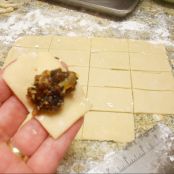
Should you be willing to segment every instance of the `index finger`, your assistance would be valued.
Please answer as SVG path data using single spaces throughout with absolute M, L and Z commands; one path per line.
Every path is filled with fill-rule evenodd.
M 0 105 L 9 98 L 12 94 L 11 90 L 9 88 L 3 79 L 2 74 L 3 74 L 3 70 L 0 70 Z

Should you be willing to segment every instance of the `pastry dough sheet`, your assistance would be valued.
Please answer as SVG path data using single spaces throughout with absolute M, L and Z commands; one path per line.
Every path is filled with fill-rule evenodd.
M 133 88 L 136 89 L 140 89 L 157 90 L 162 90 L 166 91 L 169 90 L 173 90 L 174 92 L 174 78 L 171 72 L 146 72 L 136 71 L 132 71 L 132 78 Z
M 110 141 L 112 140 L 118 142 L 130 142 L 134 140 L 134 119 L 133 114 L 120 113 L 104 112 L 88 112 L 86 116 L 84 122 L 84 126 L 83 130 L 82 139 L 91 140 L 95 140 Z
M 131 113 L 133 112 L 133 104 L 132 93 L 131 89 L 112 88 L 96 87 L 89 87 L 88 90 L 88 97 L 90 101 L 92 101 L 93 106 L 92 109 L 92 110 L 103 111 L 111 111 Z
M 86 115 L 84 124 L 77 136 L 76 139 L 102 140 L 111 140 L 121 142 L 128 142 L 134 140 L 134 126 L 133 119 L 134 113 L 149 113 L 170 114 L 174 114 L 174 94 L 172 93 L 174 80 L 164 46 L 162 45 L 151 43 L 146 41 L 110 38 L 92 38 L 49 36 L 28 36 L 17 40 L 7 57 L 6 65 L 20 56 L 29 52 L 49 51 L 53 56 L 58 57 L 64 61 L 79 74 L 79 78 L 86 95 L 90 98 L 93 105 L 92 111 Z
M 138 90 L 133 90 L 134 100 L 134 109 L 135 113 L 148 113 L 165 114 L 174 114 L 174 91 L 156 91 Z

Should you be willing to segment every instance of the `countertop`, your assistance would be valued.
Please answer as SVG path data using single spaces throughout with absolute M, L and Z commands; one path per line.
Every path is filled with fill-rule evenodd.
M 125 18 L 115 18 L 83 10 L 79 10 L 55 3 L 51 3 L 44 1 L 24 0 L 26 1 L 14 0 L 17 2 L 23 2 L 24 4 L 17 10 L 11 13 L 0 15 L 0 67 L 2 66 L 5 58 L 9 50 L 16 39 L 22 36 L 29 35 L 53 35 L 76 36 L 88 36 L 113 37 L 120 38 L 139 39 L 161 42 L 166 46 L 167 51 L 171 65 L 174 68 L 174 5 L 162 3 L 161 1 L 155 0 L 147 0 L 141 1 L 135 11 Z M 95 164 L 95 162 L 103 159 L 104 155 L 108 153 L 112 149 L 118 149 L 124 147 L 124 144 L 108 142 L 74 141 L 69 151 L 63 161 L 59 169 L 60 173 L 62 171 L 66 173 L 72 172 L 76 173 L 81 172 L 87 172 L 91 165 L 91 163 Z M 136 136 L 138 136 L 150 129 L 159 122 L 164 123 L 170 127 L 174 132 L 174 117 L 171 115 L 164 116 L 160 115 L 141 114 L 135 116 L 135 124 Z

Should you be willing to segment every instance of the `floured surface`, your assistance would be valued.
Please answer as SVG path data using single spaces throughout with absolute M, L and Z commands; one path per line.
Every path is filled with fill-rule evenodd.
M 8 85 L 31 113 L 32 107 L 28 101 L 26 96 L 28 87 L 32 86 L 34 82 L 34 77 L 39 74 L 40 74 L 45 70 L 53 70 L 62 67 L 59 62 L 48 53 L 32 52 L 20 57 L 18 59 L 6 69 L 3 76 Z M 51 114 L 43 114 L 36 117 L 46 130 L 55 138 L 57 138 L 63 133 L 74 123 L 90 109 L 90 105 L 88 101 L 84 96 L 83 90 L 77 85 L 75 91 L 64 99 L 64 103 L 56 114 L 55 113 Z M 15 75 L 15 79 L 14 76 L 12 76 Z
M 131 120 L 135 108 L 135 113 L 139 112 L 139 110 L 144 113 L 156 113 L 169 114 L 173 113 L 172 104 L 166 102 L 170 107 L 166 107 L 162 101 L 162 93 L 152 93 L 153 95 L 158 97 L 158 104 L 156 104 L 156 100 L 151 100 L 158 106 L 154 109 L 150 109 L 148 101 L 152 98 L 145 95 L 147 93 L 140 93 L 135 102 L 133 87 L 137 88 L 148 89 L 151 93 L 154 90 L 171 90 L 173 87 L 173 78 L 171 72 L 171 68 L 169 64 L 165 49 L 162 45 L 158 45 L 143 41 L 135 41 L 123 39 L 99 38 L 72 38 L 49 36 L 45 42 L 46 44 L 50 43 L 49 47 L 45 49 L 45 44 L 40 44 L 46 37 L 42 38 L 39 42 L 39 37 L 34 38 L 34 40 L 32 35 L 33 44 L 28 46 L 29 40 L 28 36 L 25 42 L 25 37 L 16 43 L 17 47 L 13 47 L 11 52 L 9 53 L 7 61 L 9 61 L 20 55 L 20 49 L 22 50 L 21 54 L 32 51 L 36 52 L 41 51 L 49 51 L 54 56 L 68 63 L 69 67 L 79 74 L 79 80 L 81 83 L 86 95 L 93 102 L 93 108 L 89 115 L 95 115 L 89 121 L 93 122 L 92 129 L 93 125 L 97 131 L 96 124 L 91 120 L 99 117 L 97 113 L 101 113 L 104 126 L 108 127 L 111 132 L 122 132 L 122 128 L 118 126 L 116 128 L 116 123 L 119 125 L 129 124 L 129 128 L 127 134 L 132 136 L 134 133 L 134 127 Z M 129 142 L 131 138 L 125 136 L 125 138 L 119 136 L 115 139 L 108 134 L 107 137 L 102 137 L 100 133 L 94 135 L 85 130 L 86 122 L 80 131 L 76 138 L 79 139 L 84 139 L 85 135 L 90 135 L 89 139 L 96 140 L 107 140 L 111 139 L 120 142 Z M 163 96 L 172 103 L 173 99 L 168 94 Z M 111 120 L 117 120 L 115 124 L 111 124 L 113 122 L 104 118 L 111 115 Z M 143 97 L 147 97 L 146 101 L 142 103 Z M 18 55 L 13 54 L 17 49 Z M 102 123 L 100 128 L 98 125 L 98 132 L 102 127 Z M 119 119 L 125 114 L 126 115 L 123 119 Z M 150 47 L 154 48 L 147 52 Z M 154 84 L 150 82 L 154 80 Z M 143 75 L 147 73 L 150 73 L 147 75 Z M 137 100 L 139 104 L 137 107 Z M 159 74 L 156 77 L 155 74 Z M 90 126 L 88 125 L 88 130 Z

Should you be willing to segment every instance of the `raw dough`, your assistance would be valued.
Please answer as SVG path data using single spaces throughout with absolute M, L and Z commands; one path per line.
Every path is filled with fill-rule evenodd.
M 66 37 L 58 36 L 54 36 L 51 44 L 50 49 L 65 50 L 73 50 L 86 51 L 90 51 L 90 39 L 81 37 Z
M 166 55 L 166 51 L 164 46 L 160 44 L 155 43 L 151 43 L 147 41 L 139 40 L 129 40 L 129 52 L 141 53 L 154 54 L 161 55 L 159 54 Z
M 87 86 L 82 86 L 85 96 L 87 96 Z
M 167 56 L 163 54 L 159 55 L 155 54 L 149 55 L 151 54 L 137 53 L 130 53 L 130 60 L 131 68 L 132 70 L 149 71 L 161 71 L 159 72 L 166 71 L 171 71 L 171 66 L 170 68 L 169 62 Z
M 28 101 L 26 97 L 28 87 L 29 87 L 33 84 L 35 75 L 37 74 L 41 74 L 44 70 L 50 70 L 55 69 L 59 67 L 61 67 L 60 62 L 55 59 L 48 53 L 45 53 L 37 52 L 35 53 L 29 53 L 24 56 L 20 57 L 12 64 L 8 66 L 3 75 L 3 77 L 6 82 L 16 95 L 22 102 L 31 113 L 32 109 L 32 108 Z M 50 134 L 52 137 L 57 138 L 63 133 L 76 121 L 82 116 L 90 109 L 90 105 L 87 99 L 85 98 L 83 90 L 77 85 L 76 89 L 73 93 L 73 94 L 66 97 L 63 105 L 58 113 L 56 115 L 55 113 L 50 116 L 49 114 L 44 114 L 37 117 L 36 117 L 45 128 Z
M 129 60 L 129 54 L 127 53 L 111 52 L 98 52 L 94 53 L 91 53 L 91 62 L 90 66 L 93 67 L 105 68 L 116 69 L 121 69 L 128 70 L 130 69 Z
M 108 38 L 92 38 L 92 43 L 91 50 L 92 52 L 103 51 L 111 51 L 124 52 L 128 52 L 128 40 L 124 39 Z
M 111 111 L 124 112 L 128 112 L 132 113 L 133 111 L 133 106 L 132 93 L 131 89 L 112 88 L 94 87 L 89 87 L 88 90 L 88 97 L 91 102 L 92 100 L 93 106 L 92 110 L 103 111 Z
M 15 60 L 19 57 L 25 56 L 27 54 L 33 54 L 31 53 L 35 54 L 37 52 L 48 52 L 48 49 L 31 48 L 16 47 L 15 46 L 11 48 L 10 51 L 9 51 L 4 64 L 4 67 L 10 63 L 11 62 Z
M 116 70 L 104 69 L 90 68 L 89 82 L 89 86 L 110 87 L 118 87 L 127 88 L 131 88 L 130 71 L 122 71 Z
M 49 49 L 52 39 L 53 36 L 27 36 L 20 38 L 15 42 L 14 46 L 22 47 L 33 48 L 44 48 Z
M 174 91 L 153 91 L 137 90 L 133 90 L 134 100 L 134 109 L 135 113 L 146 113 L 163 114 L 174 114 Z
M 80 79 L 78 79 L 80 84 L 84 86 L 87 86 L 88 82 L 88 78 L 89 68 L 85 67 L 77 67 L 71 66 L 73 67 L 69 67 L 69 70 L 76 72 L 79 78 Z
M 83 66 L 87 67 L 89 66 L 90 52 L 88 51 L 75 51 L 67 50 L 61 51 L 63 50 L 57 50 L 51 49 L 50 52 L 52 55 L 57 57 L 61 59 L 66 62 L 67 65 L 74 66 Z
M 132 74 L 133 88 L 143 89 L 156 90 L 174 90 L 174 78 L 171 72 L 148 72 L 132 71 Z
M 133 114 L 120 113 L 104 112 L 89 112 L 85 117 L 83 133 L 83 138 L 81 139 L 94 140 L 100 140 L 104 141 L 105 140 L 109 141 L 112 140 L 118 142 L 130 142 L 134 140 L 134 119 Z
M 77 134 L 75 138 L 77 140 L 82 140 L 83 132 L 84 124 L 83 124 Z

